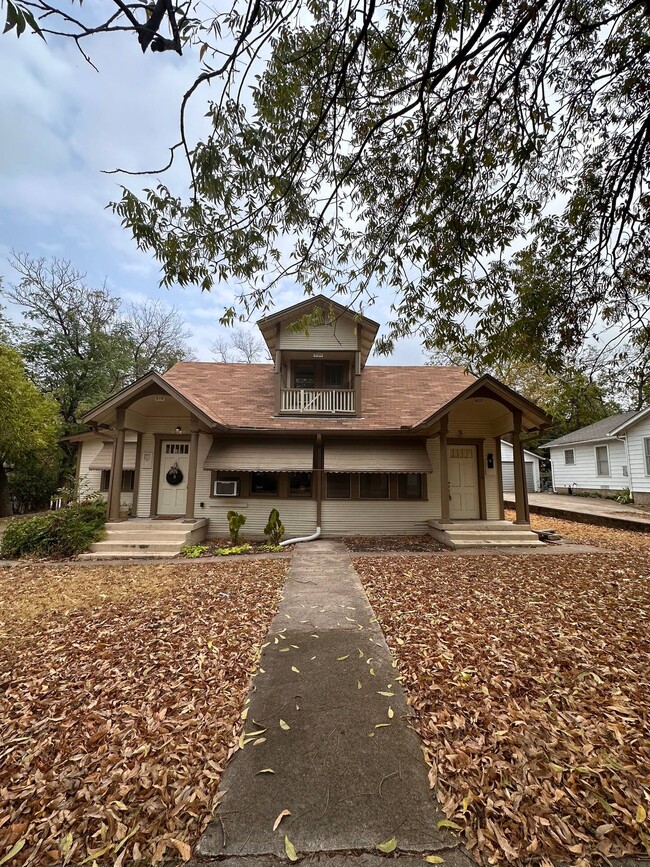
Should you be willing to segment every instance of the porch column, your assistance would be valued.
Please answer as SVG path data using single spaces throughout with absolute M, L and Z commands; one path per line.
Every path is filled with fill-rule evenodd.
M 513 433 L 512 437 L 514 468 L 515 497 L 516 515 L 515 524 L 525 524 L 529 523 L 529 514 L 526 485 L 524 456 L 523 447 L 520 439 L 522 423 L 522 414 L 520 410 L 513 410 Z
M 125 409 L 118 409 L 116 419 L 117 436 L 114 447 L 111 468 L 108 510 L 108 517 L 109 521 L 115 521 L 119 520 L 120 514 L 120 507 L 121 491 L 123 468 L 125 436 Z
M 447 441 L 448 429 L 448 415 L 445 415 L 440 421 L 440 435 L 439 439 L 440 461 L 440 470 L 441 520 L 443 523 L 449 521 L 449 490 L 448 467 Z
M 188 481 L 186 493 L 186 502 L 185 521 L 194 521 L 195 517 L 195 505 L 196 483 L 198 456 L 199 434 L 197 421 L 193 420 L 190 425 L 190 445 L 189 458 Z

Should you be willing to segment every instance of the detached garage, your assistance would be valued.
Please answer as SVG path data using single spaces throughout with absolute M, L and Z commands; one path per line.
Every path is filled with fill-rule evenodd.
M 514 468 L 513 447 L 511 443 L 501 440 L 501 457 L 503 488 L 503 492 L 514 492 L 515 488 L 514 481 Z M 525 468 L 527 487 L 528 492 L 539 492 L 541 489 L 540 474 L 540 464 L 541 458 L 537 455 L 524 449 Z

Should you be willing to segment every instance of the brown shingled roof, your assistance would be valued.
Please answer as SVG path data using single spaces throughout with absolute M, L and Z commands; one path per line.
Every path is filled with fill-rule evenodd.
M 347 418 L 323 416 L 297 417 L 275 415 L 274 365 L 198 362 L 179 362 L 163 376 L 167 381 L 216 421 L 229 427 L 274 430 L 319 431 L 394 430 L 415 425 L 424 417 L 435 412 L 459 394 L 473 382 L 474 378 L 459 367 L 408 366 L 365 366 L 362 375 L 362 417 Z

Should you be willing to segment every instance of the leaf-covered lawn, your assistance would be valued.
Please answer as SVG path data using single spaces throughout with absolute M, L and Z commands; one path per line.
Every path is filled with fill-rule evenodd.
M 287 561 L 263 561 L 201 565 L 73 566 L 29 566 L 0 571 L 0 860 L 12 851 L 19 850 L 11 865 L 89 863 L 128 865 L 139 859 L 151 865 L 173 854 L 185 858 L 210 817 L 223 764 L 238 733 L 247 683 L 278 599 Z
M 446 816 L 460 827 L 477 861 L 550 864 L 547 859 L 586 866 L 592 857 L 650 853 L 650 559 L 646 548 L 632 553 L 562 556 L 516 556 L 355 559 L 355 564 L 399 665 L 431 768 L 430 779 Z
M 650 532 L 630 531 L 614 528 L 544 516 L 531 513 L 530 518 L 531 527 L 536 530 L 547 529 L 553 529 L 564 539 L 581 544 L 607 548 L 611 550 L 629 551 L 633 552 L 641 550 L 650 551 Z M 506 510 L 505 515 L 506 519 L 515 520 L 515 511 Z

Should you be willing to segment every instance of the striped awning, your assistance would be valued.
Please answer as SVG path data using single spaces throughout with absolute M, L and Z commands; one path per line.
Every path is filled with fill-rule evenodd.
M 89 465 L 89 470 L 110 470 L 112 464 L 113 446 L 113 442 L 107 442 L 102 445 L 102 448 L 95 459 Z M 125 443 L 124 450 L 123 469 L 133 470 L 136 466 L 136 443 Z
M 267 439 L 251 440 L 227 440 L 215 438 L 204 463 L 204 469 L 210 470 L 272 472 L 311 471 L 313 467 L 313 441 L 306 439 L 295 439 L 271 440 Z
M 325 472 L 404 473 L 432 473 L 432 468 L 424 440 L 406 440 L 402 441 L 371 439 L 339 440 L 332 439 L 324 442 L 324 468 Z

